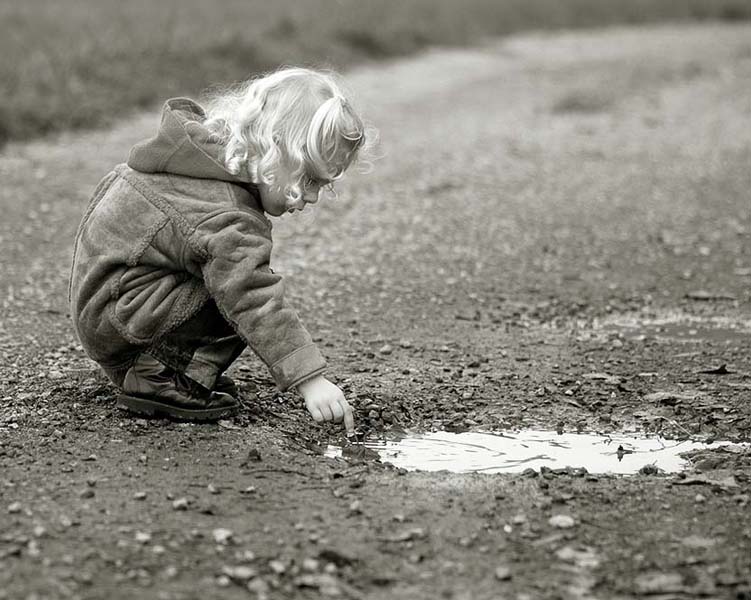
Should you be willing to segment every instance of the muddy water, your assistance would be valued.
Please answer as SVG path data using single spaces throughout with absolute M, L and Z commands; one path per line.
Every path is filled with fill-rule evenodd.
M 726 445 L 727 441 L 710 444 L 688 441 L 669 440 L 661 437 L 636 437 L 625 435 L 574 434 L 537 430 L 524 430 L 518 432 L 498 433 L 467 432 L 463 433 L 436 432 L 421 434 L 410 434 L 395 439 L 363 442 L 366 449 L 377 452 L 381 460 L 408 470 L 498 473 L 520 472 L 526 469 L 584 467 L 591 473 L 633 474 L 645 465 L 652 464 L 663 472 L 677 472 L 689 466 L 689 462 L 679 455 L 688 451 Z M 342 447 L 329 446 L 325 455 L 333 457 L 342 456 Z M 350 446 L 344 454 L 355 454 Z

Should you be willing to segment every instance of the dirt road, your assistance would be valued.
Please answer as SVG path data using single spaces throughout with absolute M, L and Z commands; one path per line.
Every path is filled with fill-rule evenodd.
M 358 426 L 369 435 L 398 428 L 495 429 L 534 426 L 563 431 L 632 429 L 737 441 L 751 440 L 751 27 L 707 25 L 520 36 L 473 50 L 443 51 L 354 71 L 350 80 L 364 111 L 381 132 L 380 156 L 370 174 L 353 174 L 340 188 L 340 200 L 276 225 L 275 270 L 287 274 L 292 297 L 357 411 Z M 149 112 L 114 129 L 9 146 L 0 155 L 0 252 L 0 399 L 0 598 L 316 598 L 421 599 L 701 597 L 751 599 L 751 452 L 706 452 L 683 478 L 667 474 L 620 477 L 569 472 L 508 475 L 405 473 L 362 457 L 324 458 L 322 447 L 342 439 L 337 427 L 316 427 L 293 394 L 280 395 L 255 357 L 245 355 L 233 372 L 245 395 L 246 411 L 232 422 L 203 426 L 134 419 L 114 409 L 114 390 L 83 356 L 68 325 L 65 301 L 70 250 L 75 227 L 96 181 L 156 126 L 156 114 Z

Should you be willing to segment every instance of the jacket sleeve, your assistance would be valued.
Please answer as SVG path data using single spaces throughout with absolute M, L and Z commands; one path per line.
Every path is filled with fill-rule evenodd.
M 198 252 L 205 285 L 224 317 L 268 367 L 279 388 L 284 391 L 325 370 L 325 361 L 295 312 L 284 299 L 284 279 L 269 269 L 272 244 L 269 231 L 253 216 L 241 211 L 230 211 L 213 216 L 198 225 L 191 238 L 191 244 Z

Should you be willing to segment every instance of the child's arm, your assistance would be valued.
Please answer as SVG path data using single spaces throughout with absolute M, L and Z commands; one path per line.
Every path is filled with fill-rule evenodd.
M 197 258 L 206 286 L 224 317 L 233 324 L 238 333 L 266 364 L 280 389 L 297 388 L 304 397 L 308 409 L 315 420 L 343 420 L 349 431 L 353 428 L 352 410 L 340 389 L 322 376 L 326 363 L 295 312 L 284 299 L 284 283 L 282 277 L 272 272 L 268 265 L 272 248 L 270 232 L 258 218 L 241 210 L 233 210 L 213 216 L 198 225 L 190 241 L 191 246 L 201 249 Z

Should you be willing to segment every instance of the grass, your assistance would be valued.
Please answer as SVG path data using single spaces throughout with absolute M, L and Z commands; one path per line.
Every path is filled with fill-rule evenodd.
M 149 106 L 173 95 L 196 95 L 209 86 L 236 81 L 282 64 L 303 64 L 342 68 L 357 62 L 412 53 L 428 45 L 466 45 L 488 36 L 503 35 L 527 29 L 583 27 L 668 20 L 706 19 L 751 20 L 751 4 L 746 0 L 366 0 L 216 0 L 212 3 L 201 0 L 0 0 L 0 144 L 64 129 L 104 125 L 134 109 Z

